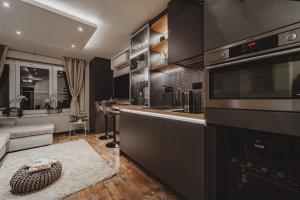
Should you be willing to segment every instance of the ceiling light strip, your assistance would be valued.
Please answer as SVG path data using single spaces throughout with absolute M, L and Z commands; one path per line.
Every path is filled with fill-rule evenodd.
M 70 9 L 69 8 L 58 5 L 53 2 L 52 2 L 45 0 L 20 0 L 22 1 L 38 7 L 46 10 L 63 16 L 88 25 L 97 28 L 97 23 L 96 21 L 85 16 Z

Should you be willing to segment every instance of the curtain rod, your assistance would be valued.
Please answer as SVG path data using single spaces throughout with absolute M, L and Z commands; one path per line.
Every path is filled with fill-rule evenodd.
M 63 57 L 48 56 L 48 55 L 39 54 L 35 52 L 26 51 L 13 49 L 9 48 L 9 50 L 16 51 L 23 53 L 33 54 L 34 55 L 46 57 L 58 59 L 63 60 Z
M 24 61 L 39 63 L 44 64 L 53 65 L 63 67 L 65 66 L 63 65 L 46 62 L 39 61 L 31 59 L 27 59 L 17 58 L 7 56 L 7 59 L 17 60 Z M 29 51 L 25 51 L 17 50 L 9 48 L 9 50 L 14 51 L 15 51 L 23 53 L 31 54 L 33 55 L 46 57 L 51 58 L 58 59 L 63 61 L 63 58 L 62 58 L 51 56 L 44 55 L 30 52 Z

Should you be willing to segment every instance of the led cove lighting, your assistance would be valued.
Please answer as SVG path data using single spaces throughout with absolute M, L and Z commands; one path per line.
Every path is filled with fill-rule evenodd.
M 22 32 L 20 31 L 16 31 L 17 36 L 18 35 L 22 35 Z
M 11 5 L 7 2 L 3 2 L 3 6 L 9 8 L 10 6 Z

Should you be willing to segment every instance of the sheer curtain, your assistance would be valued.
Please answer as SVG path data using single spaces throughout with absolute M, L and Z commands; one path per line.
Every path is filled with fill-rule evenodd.
M 3 45 L 0 45 L 0 76 L 1 78 L 4 68 L 5 60 L 7 55 L 8 49 L 8 47 Z
M 64 66 L 66 71 L 68 83 L 71 95 L 72 95 L 72 99 L 70 107 L 70 114 L 73 116 L 78 116 L 80 111 L 79 107 L 78 98 L 83 83 L 85 70 L 87 63 L 86 61 L 74 58 L 66 57 L 64 57 Z

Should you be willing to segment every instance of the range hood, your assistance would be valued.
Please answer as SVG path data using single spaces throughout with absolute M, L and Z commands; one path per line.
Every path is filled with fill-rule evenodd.
M 196 69 L 201 68 L 199 69 L 204 68 L 204 56 L 203 55 L 199 56 L 198 56 L 183 60 L 176 63 L 173 64 L 175 64 L 183 67 L 192 68 L 198 68 Z

